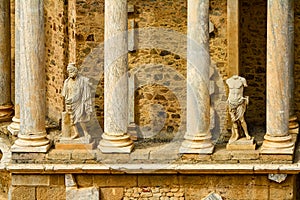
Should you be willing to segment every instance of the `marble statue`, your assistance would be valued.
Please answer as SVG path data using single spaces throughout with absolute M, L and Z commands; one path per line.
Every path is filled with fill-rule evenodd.
M 67 67 L 68 77 L 64 82 L 63 90 L 62 91 L 62 95 L 65 99 L 65 112 L 64 114 L 69 116 L 62 117 L 65 119 L 68 118 L 72 130 L 69 130 L 69 132 L 73 132 L 73 135 L 68 135 L 73 139 L 80 137 L 79 131 L 77 126 L 80 125 L 83 131 L 85 137 L 89 137 L 88 131 L 85 123 L 90 121 L 91 116 L 93 108 L 92 104 L 91 89 L 91 85 L 88 78 L 85 77 L 78 74 L 78 69 L 76 68 L 74 63 L 70 63 Z M 69 134 L 63 133 L 64 136 Z
M 244 97 L 243 95 L 244 87 L 247 87 L 247 84 L 246 79 L 237 75 L 233 75 L 232 77 L 226 80 L 226 84 L 228 85 L 229 89 L 229 95 L 227 101 L 230 115 L 232 123 L 232 129 L 231 127 L 232 134 L 229 140 L 228 144 L 230 144 L 236 141 L 242 136 L 241 129 L 242 128 L 247 140 L 251 140 L 253 138 L 249 135 L 246 122 L 244 118 L 244 114 L 246 110 L 246 108 L 249 102 L 249 98 L 248 96 Z

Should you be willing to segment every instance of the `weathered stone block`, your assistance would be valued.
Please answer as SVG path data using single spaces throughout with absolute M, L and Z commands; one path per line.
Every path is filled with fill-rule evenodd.
M 207 184 L 207 180 L 207 176 L 203 175 L 193 176 L 195 175 L 184 175 L 179 177 L 179 182 L 181 186 L 189 185 L 193 185 L 194 186 Z M 207 186 L 209 185 L 205 185 Z
M 161 186 L 166 185 L 171 186 L 180 184 L 179 183 L 179 181 L 178 176 L 174 175 L 164 175 L 166 176 L 160 175 L 142 175 L 138 176 L 138 186 Z
M 228 183 L 228 186 L 223 187 L 219 187 L 215 188 L 215 191 L 219 194 L 221 194 L 222 198 L 227 199 L 249 199 L 250 196 L 252 200 L 253 199 L 263 199 L 267 200 L 268 198 L 268 187 L 263 187 L 257 188 L 254 186 L 249 185 L 247 188 L 247 186 L 242 189 L 240 188 L 242 187 L 233 187 L 229 185 L 231 183 Z
M 48 154 L 48 159 L 57 160 L 70 160 L 71 158 L 71 152 L 73 151 L 69 150 L 60 150 L 55 149 L 51 150 Z
M 269 187 L 267 186 L 269 185 L 271 181 L 269 180 L 268 179 L 268 175 L 257 175 L 253 176 L 253 184 L 257 186 Z
M 50 184 L 50 176 L 48 175 L 12 175 L 12 185 L 15 186 L 49 186 Z
M 292 185 L 296 185 L 296 181 L 297 177 L 296 175 L 288 175 L 284 181 L 279 184 L 276 182 L 268 180 L 268 181 L 270 185 L 270 187 L 278 187 L 280 185 L 282 187 L 288 187 Z M 268 178 L 268 177 L 269 176 L 265 177 Z
M 65 176 L 63 175 L 50 175 L 50 185 L 52 186 L 63 185 L 64 187 L 65 183 Z
M 277 186 L 279 187 L 270 187 L 270 192 L 269 190 L 270 195 L 269 199 L 280 199 L 291 200 L 295 199 L 295 195 L 296 195 L 294 191 L 294 186 L 292 185 L 284 187 Z
M 212 154 L 212 159 L 218 161 L 223 161 L 230 160 L 232 156 L 226 149 L 218 149 L 218 151 L 217 149 L 213 155 Z
M 99 189 L 101 190 L 101 200 L 121 200 L 123 197 L 124 193 L 124 189 L 122 188 L 103 188 Z
M 185 191 L 185 200 L 194 200 L 199 199 L 199 200 L 205 197 L 210 193 L 214 191 L 214 188 L 205 187 L 201 188 L 196 188 L 190 187 L 192 188 L 186 188 Z
M 95 159 L 95 153 L 94 151 L 82 150 L 74 150 L 71 155 L 72 159 L 77 160 L 91 160 Z
M 162 150 L 151 151 L 150 154 L 150 159 L 161 160 L 174 160 L 178 158 L 179 158 L 179 154 L 178 150 L 176 151 L 177 150 L 173 151 L 175 150 L 162 149 Z
M 137 186 L 137 177 L 133 175 L 125 175 L 127 176 L 121 175 L 94 175 L 94 186 L 103 187 L 122 187 L 124 186 L 128 187 L 132 187 Z
M 67 187 L 66 190 L 66 200 L 73 200 L 77 199 L 84 200 L 99 200 L 100 196 L 99 193 L 99 189 L 94 187 L 86 188 L 81 188 L 79 189 L 75 187 Z
M 231 151 L 232 159 L 237 160 L 254 160 L 259 159 L 259 151 L 251 150 L 246 150 L 242 151 Z
M 79 187 L 89 187 L 93 186 L 93 182 L 94 176 L 92 175 L 77 175 L 76 177 L 76 181 Z
M 26 187 L 22 186 L 18 187 L 14 187 L 12 186 L 9 191 L 9 199 L 12 200 L 36 200 L 35 189 L 35 187 Z
M 104 163 L 118 163 L 122 162 L 121 163 L 125 162 L 125 163 L 129 162 L 130 158 L 130 154 L 105 154 L 101 152 L 96 152 L 96 157 L 98 161 L 102 161 Z
M 55 200 L 65 200 L 66 198 L 66 188 L 64 186 L 60 186 L 58 187 L 37 187 L 36 190 L 36 195 L 37 199 L 42 200 L 50 200 L 48 199 Z
M 150 150 L 146 149 L 137 149 L 133 151 L 130 155 L 131 160 L 145 160 L 149 159 L 150 155 Z
M 287 155 L 289 154 L 283 155 L 285 154 L 281 155 L 277 155 L 279 154 L 274 155 L 270 154 L 269 155 L 267 154 L 263 154 L 261 155 L 260 156 L 261 160 L 266 162 L 277 163 L 292 163 L 293 157 L 293 155 Z
M 45 154 L 43 153 L 12 153 L 12 159 L 15 160 L 30 160 L 43 159 L 45 158 Z
M 251 187 L 246 187 L 248 191 L 249 192 L 247 192 L 248 197 L 250 196 L 253 198 L 251 199 L 260 200 L 267 200 L 271 199 L 269 197 L 269 188 L 264 186 L 258 186 L 254 185 Z M 233 196 L 236 194 L 232 193 L 232 197 Z M 247 196 L 245 197 L 246 199 L 247 197 Z

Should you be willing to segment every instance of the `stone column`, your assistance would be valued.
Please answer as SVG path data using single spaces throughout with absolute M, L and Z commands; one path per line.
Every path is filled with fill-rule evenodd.
M 45 65 L 44 20 L 44 15 L 43 0 L 29 0 L 24 1 L 20 1 L 20 46 L 22 47 L 20 50 L 20 80 L 22 84 L 20 84 L 21 93 L 19 101 L 20 105 L 20 124 L 21 128 L 17 139 L 12 147 L 12 152 L 47 152 L 50 146 L 50 141 L 46 138 L 45 121 Z
M 289 86 L 289 58 L 289 29 L 288 25 L 289 5 L 289 1 L 275 0 L 268 0 L 267 31 L 267 98 L 267 130 L 262 147 L 261 152 L 265 154 L 293 154 L 293 149 L 294 145 L 292 141 L 292 137 L 289 133 Z
M 289 111 L 289 132 L 292 133 L 297 134 L 299 131 L 299 125 L 297 121 L 297 116 L 295 115 L 294 92 L 294 0 L 289 0 L 289 16 L 288 20 L 289 36 L 289 70 L 290 68 L 289 75 L 289 87 L 290 85 L 289 92 L 289 103 L 290 107 Z
M 98 147 L 103 153 L 130 153 L 133 147 L 133 143 L 130 137 L 127 133 L 128 117 L 128 55 L 127 12 L 127 0 L 105 0 L 105 38 L 104 51 L 105 55 L 104 68 L 104 124 L 104 133 Z
M 15 114 L 13 118 L 12 119 L 13 122 L 8 126 L 8 129 L 12 135 L 16 135 L 19 133 L 20 127 L 20 108 L 19 104 L 20 92 L 20 66 L 20 8 L 19 10 L 20 4 L 20 0 L 15 0 L 15 103 L 14 101 L 15 107 Z
M 209 22 L 209 0 L 188 0 L 188 25 L 187 56 L 187 130 L 184 137 L 185 139 L 180 148 L 180 153 L 189 153 L 212 154 L 214 146 L 211 141 L 210 124 L 210 106 L 209 83 L 210 85 L 209 76 L 210 65 L 209 44 L 209 32 L 208 28 Z
M 0 32 L 0 47 L 1 51 L 0 56 L 0 109 L 0 122 L 3 121 L 10 121 L 12 117 L 13 111 L 12 112 L 11 95 L 11 49 L 10 26 L 10 0 L 3 0 L 1 1 L 0 2 L 0 13 L 1 11 L 0 22 L 1 27 Z

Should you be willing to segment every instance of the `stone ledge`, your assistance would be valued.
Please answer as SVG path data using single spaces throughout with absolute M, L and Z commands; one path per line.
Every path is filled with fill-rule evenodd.
M 124 174 L 122 173 L 131 174 L 167 174 L 235 174 L 255 174 L 278 173 L 296 174 L 300 173 L 300 163 L 296 163 L 294 164 L 110 164 L 112 165 L 104 164 L 9 164 L 5 165 L 4 169 L 14 174 L 55 174 L 72 173 L 77 174 L 81 173 L 116 174 Z
M 32 176 L 24 175 L 13 175 L 12 178 L 12 186 L 50 186 L 50 176 L 48 175 L 30 175 Z

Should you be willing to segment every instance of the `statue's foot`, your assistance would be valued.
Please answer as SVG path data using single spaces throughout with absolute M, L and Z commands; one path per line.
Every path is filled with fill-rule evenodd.
M 238 136 L 231 136 L 231 138 L 230 138 L 228 143 L 230 144 L 238 140 Z
M 75 139 L 79 137 L 79 135 L 80 134 L 76 133 L 72 136 L 71 135 L 71 139 Z
M 87 131 L 84 131 L 84 137 L 89 137 L 90 136 Z
M 250 135 L 246 134 L 246 138 L 247 140 L 251 140 L 252 138 Z

